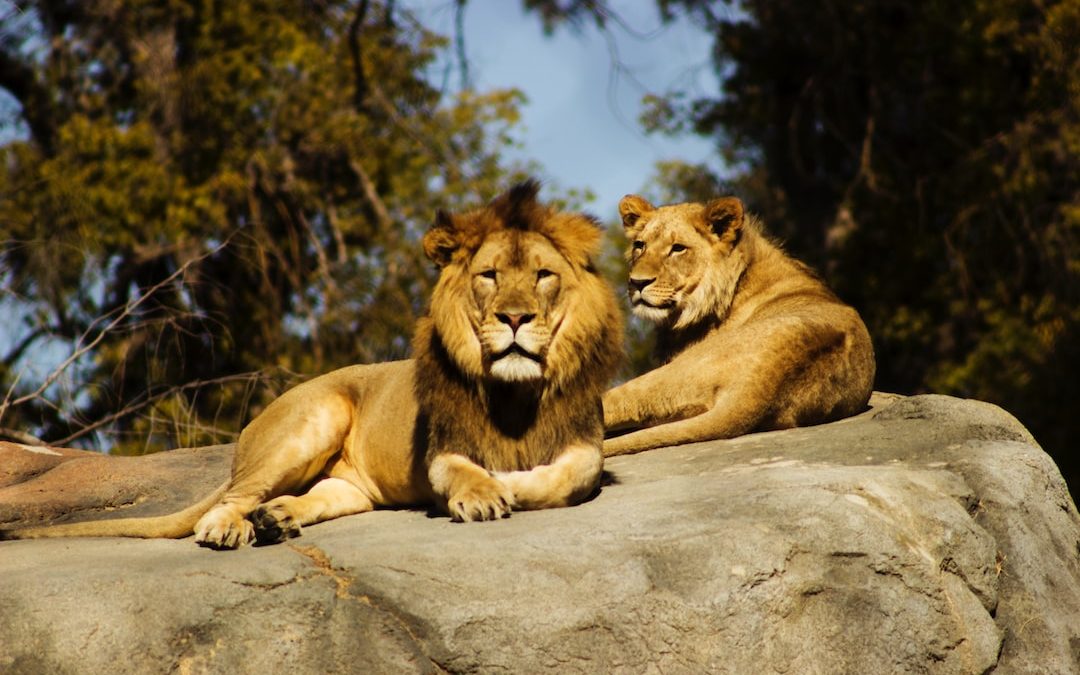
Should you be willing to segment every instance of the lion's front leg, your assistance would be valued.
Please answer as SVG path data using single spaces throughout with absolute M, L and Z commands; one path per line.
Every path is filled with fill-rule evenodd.
M 729 438 L 751 432 L 758 426 L 764 414 L 758 401 L 770 399 L 761 395 L 761 391 L 753 391 L 742 387 L 729 390 L 719 398 L 715 406 L 701 414 L 667 423 L 636 430 L 604 441 L 603 456 L 608 457 L 634 453 L 650 449 L 687 443 Z
M 513 506 L 513 495 L 510 489 L 492 476 L 490 472 L 462 455 L 454 453 L 438 454 L 431 462 L 428 474 L 431 485 L 437 495 L 446 500 L 447 509 L 455 522 L 467 522 L 498 519 L 509 515 Z
M 700 415 L 713 407 L 719 385 L 707 384 L 667 366 L 662 366 L 605 392 L 603 399 L 604 423 L 605 431 L 609 433 L 643 428 Z
M 527 471 L 498 472 L 494 475 L 512 491 L 516 508 L 527 510 L 553 508 L 574 505 L 588 498 L 596 489 L 599 483 L 603 467 L 603 458 L 600 448 L 593 445 L 583 443 L 570 446 L 551 464 L 539 466 Z

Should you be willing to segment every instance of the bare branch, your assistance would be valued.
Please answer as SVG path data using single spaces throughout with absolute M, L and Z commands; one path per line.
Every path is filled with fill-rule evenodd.
M 9 440 L 26 445 L 35 446 L 47 446 L 46 442 L 28 433 L 14 429 L 4 428 L 0 428 L 0 440 Z
M 13 381 L 6 391 L 4 399 L 2 403 L 0 403 L 0 414 L 7 409 L 17 386 L 22 376 L 23 372 L 24 371 L 20 370 L 15 373 Z M 2 415 L 0 415 L 0 419 L 2 419 Z
M 77 346 L 71 354 L 48 374 L 40 385 L 33 392 L 11 400 L 6 399 L 0 406 L 0 420 L 2 420 L 8 409 L 39 398 L 74 363 L 97 347 L 114 329 L 160 289 L 167 286 L 183 275 L 194 264 L 216 253 L 226 247 L 231 239 L 231 235 L 222 243 L 205 253 L 186 262 L 170 275 L 125 305 L 107 325 L 89 342 L 83 342 L 99 323 L 103 322 L 109 315 L 97 317 L 76 341 Z
M 335 263 L 338 265 L 344 265 L 347 260 L 346 246 L 343 233 L 340 227 L 335 204 L 332 197 L 328 197 L 326 212 L 328 225 L 331 231 L 334 240 L 336 252 Z
M 350 159 L 349 163 L 350 167 L 357 176 L 366 197 L 374 211 L 380 227 L 385 232 L 392 232 L 394 222 L 385 204 L 380 197 L 373 181 L 359 160 Z
M 21 104 L 23 117 L 26 121 L 33 138 L 46 153 L 51 152 L 55 128 L 50 94 L 41 84 L 34 69 L 24 61 L 12 55 L 5 50 L 0 49 L 0 86 L 8 91 Z
M 354 105 L 358 111 L 364 111 L 369 88 L 363 65 L 360 39 L 360 35 L 369 7 L 369 0 L 361 0 L 358 4 L 348 30 L 348 43 L 351 59 L 353 63 L 354 83 Z
M 456 0 L 455 14 L 454 18 L 455 22 L 455 47 L 457 56 L 460 78 L 460 90 L 467 90 L 472 88 L 468 62 L 465 46 L 465 36 L 464 25 L 465 9 L 467 0 Z
M 117 420 L 140 411 L 164 399 L 182 392 L 207 386 L 223 384 L 240 381 L 248 381 L 262 379 L 263 371 L 251 371 L 246 373 L 237 374 L 206 380 L 196 380 L 180 385 L 174 386 L 140 400 L 135 401 L 118 410 L 88 424 L 72 434 L 51 442 L 59 446 L 65 445 Z
M 437 146 L 423 134 L 415 129 L 409 121 L 399 111 L 377 82 L 370 82 L 371 98 L 385 113 L 391 122 L 409 137 L 435 161 L 445 173 L 450 182 L 456 182 L 462 179 L 461 166 L 465 163 L 460 159 L 453 156 L 453 152 Z
M 18 344 L 0 360 L 0 364 L 9 367 L 17 361 L 33 343 L 49 331 L 46 327 L 40 326 L 22 338 Z

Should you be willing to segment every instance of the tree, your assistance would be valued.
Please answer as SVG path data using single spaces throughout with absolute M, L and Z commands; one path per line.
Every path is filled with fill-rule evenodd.
M 680 91 L 652 96 L 645 120 L 650 129 L 672 133 L 690 131 L 712 137 L 731 172 L 723 182 L 746 199 L 795 254 L 818 267 L 838 293 L 861 311 L 876 342 L 879 388 L 907 393 L 931 391 L 985 399 L 1016 413 L 1058 461 L 1076 489 L 1080 486 L 1080 462 L 1071 455 L 1071 443 L 1080 430 L 1076 409 L 1080 396 L 1080 75 L 1080 3 L 1075 1 L 973 0 L 962 2 L 853 1 L 826 4 L 779 0 L 716 3 L 705 0 L 657 0 L 662 16 L 684 13 L 715 35 L 714 62 L 723 90 L 693 101 Z M 528 0 L 550 27 L 564 19 L 609 22 L 613 15 L 606 2 Z M 674 193 L 708 184 L 693 167 L 667 168 L 664 189 Z
M 4 327 L 0 341 L 0 427 L 26 431 L 52 442 L 109 444 L 122 453 L 230 440 L 258 408 L 295 377 L 350 363 L 401 357 L 433 275 L 415 242 L 438 207 L 454 209 L 493 195 L 516 175 L 499 161 L 499 150 L 510 142 L 521 96 L 515 91 L 444 93 L 425 77 L 447 44 L 390 2 L 321 0 L 301 3 L 128 0 L 106 3 L 44 0 L 14 4 L 0 14 L 0 86 L 12 97 L 0 154 L 0 270 L 6 303 L 19 320 Z M 34 374 L 28 355 L 59 354 L 64 369 Z

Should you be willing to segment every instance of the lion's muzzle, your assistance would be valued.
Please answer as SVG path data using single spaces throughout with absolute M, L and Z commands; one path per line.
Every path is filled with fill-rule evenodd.
M 655 322 L 661 322 L 668 318 L 671 312 L 676 307 L 676 302 L 670 293 L 660 293 L 654 284 L 656 278 L 638 278 L 630 277 L 628 284 L 628 293 L 633 313 L 641 318 Z
M 532 322 L 536 315 L 520 314 L 507 315 L 497 314 L 498 324 L 490 325 L 486 333 L 490 364 L 489 373 L 496 379 L 509 382 L 517 382 L 537 380 L 543 376 L 546 341 L 538 333 L 544 332 Z

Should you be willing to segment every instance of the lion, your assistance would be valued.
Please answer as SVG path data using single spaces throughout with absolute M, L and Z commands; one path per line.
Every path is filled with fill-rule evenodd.
M 807 266 L 790 257 L 764 235 L 759 220 L 745 215 L 742 201 L 728 196 L 703 203 L 681 203 L 657 208 L 638 195 L 626 195 L 618 206 L 625 232 L 630 242 L 628 291 L 634 314 L 657 324 L 657 357 L 662 365 L 607 392 L 603 398 L 607 434 L 604 456 L 622 455 L 663 446 L 733 437 L 755 431 L 775 430 L 834 421 L 866 409 L 875 375 L 875 360 L 869 334 L 857 311 L 841 302 Z
M 622 321 L 614 293 L 591 264 L 603 237 L 595 220 L 579 214 L 560 212 L 537 201 L 538 183 L 526 180 L 481 208 L 455 216 L 441 211 L 421 242 L 427 256 L 441 269 L 426 314 L 415 327 L 412 360 L 345 367 L 295 386 L 274 401 L 241 431 L 229 480 L 205 500 L 172 515 L 78 523 L 7 531 L 6 538 L 69 536 L 194 537 L 198 545 L 231 550 L 251 542 L 274 543 L 299 535 L 303 526 L 382 507 L 435 506 L 459 522 L 494 520 L 515 510 L 560 507 L 581 503 L 598 489 L 603 463 L 602 394 L 622 357 Z

